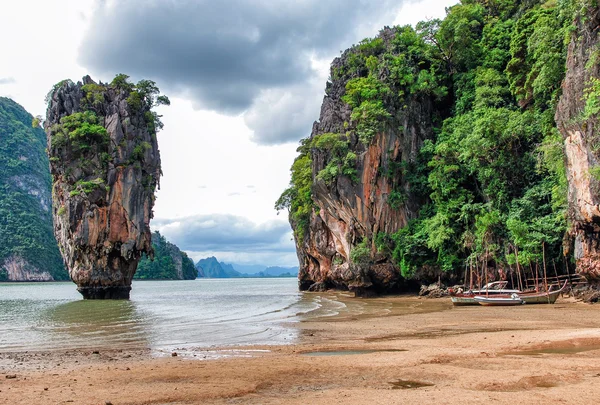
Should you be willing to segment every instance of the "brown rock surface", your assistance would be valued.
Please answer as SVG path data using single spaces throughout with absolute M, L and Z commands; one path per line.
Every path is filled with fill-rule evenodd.
M 71 278 L 85 298 L 100 299 L 128 298 L 132 279 L 142 253 L 152 254 L 151 237 L 149 226 L 155 198 L 154 191 L 161 175 L 160 158 L 150 104 L 143 101 L 134 106 L 131 96 L 136 91 L 129 88 L 95 83 L 87 76 L 77 84 L 67 81 L 57 86 L 50 95 L 45 127 L 48 137 L 48 149 L 53 179 L 53 209 L 55 234 Z M 93 112 L 93 118 L 79 118 L 87 122 L 75 129 L 68 127 L 67 120 L 83 113 Z M 106 132 L 97 129 L 102 126 Z
M 320 290 L 331 288 L 354 291 L 362 295 L 371 292 L 387 292 L 397 290 L 402 282 L 399 271 L 388 258 L 378 253 L 373 242 L 377 233 L 384 232 L 390 234 L 405 226 L 410 219 L 416 217 L 421 201 L 412 193 L 409 182 L 401 175 L 390 176 L 384 173 L 396 172 L 404 164 L 415 161 L 424 140 L 433 137 L 432 118 L 435 114 L 432 98 L 425 96 L 412 96 L 401 105 L 386 104 L 385 108 L 392 115 L 389 121 L 366 146 L 354 133 L 350 106 L 343 101 L 348 80 L 358 76 L 351 74 L 336 78 L 336 71 L 350 70 L 347 66 L 355 49 L 350 49 L 332 62 L 331 69 L 333 80 L 328 84 L 322 106 L 319 121 L 314 123 L 311 139 L 327 133 L 349 134 L 349 150 L 356 154 L 356 181 L 345 175 L 337 176 L 332 183 L 327 183 L 317 177 L 332 158 L 329 151 L 312 148 L 311 153 L 313 176 L 313 201 L 317 207 L 311 216 L 309 228 L 303 239 L 297 242 L 297 252 L 300 264 L 299 285 L 301 290 Z M 371 259 L 368 263 L 352 263 L 350 257 L 352 249 L 364 239 L 370 241 Z M 387 201 L 393 190 L 401 190 L 407 199 L 394 207 Z M 386 42 L 395 35 L 394 29 L 384 29 L 380 35 Z M 292 227 L 297 228 L 292 219 Z
M 600 44 L 597 28 L 600 23 L 600 7 L 584 8 L 583 15 L 576 20 L 577 30 L 574 31 L 568 48 L 567 71 L 563 86 L 563 93 L 557 108 L 556 119 L 559 129 L 564 137 L 567 165 L 569 215 L 572 226 L 569 234 L 574 241 L 574 253 L 577 265 L 577 271 L 591 282 L 600 282 L 600 182 L 589 170 L 597 167 L 600 161 L 597 145 L 600 138 L 598 116 L 597 112 L 592 114 L 585 114 L 586 100 L 589 92 L 595 80 L 600 79 L 600 64 L 597 58 L 597 49 Z

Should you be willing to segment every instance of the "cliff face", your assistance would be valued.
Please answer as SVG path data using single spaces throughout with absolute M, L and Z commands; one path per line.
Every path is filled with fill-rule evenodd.
M 160 158 L 156 136 L 157 116 L 150 111 L 159 90 L 150 82 L 141 82 L 136 86 L 127 82 L 125 76 L 117 77 L 110 85 L 94 83 L 88 75 L 76 84 L 69 81 L 62 82 L 50 93 L 45 128 L 48 139 L 48 151 L 53 182 L 53 198 L 54 232 L 71 278 L 84 298 L 101 299 L 128 298 L 132 278 L 142 254 L 153 255 L 149 225 L 155 198 L 153 194 L 161 176 Z
M 46 141 L 43 131 L 38 127 L 32 127 L 33 117 L 22 107 L 11 99 L 0 97 L 0 281 L 39 281 L 64 280 L 68 277 L 53 235 L 51 209 L 51 181 L 48 166 L 48 159 L 45 153 Z
M 569 216 L 571 227 L 569 233 L 574 242 L 574 254 L 578 272 L 586 277 L 591 282 L 600 283 L 600 152 L 598 147 L 600 140 L 600 128 L 598 118 L 600 111 L 600 62 L 598 51 L 600 44 L 597 28 L 600 24 L 600 7 L 589 7 L 576 21 L 577 28 L 572 35 L 568 50 L 567 71 L 563 86 L 563 93 L 559 103 L 556 115 L 556 121 L 563 136 L 567 160 L 567 165 Z
M 331 64 L 332 80 L 327 86 L 319 121 L 314 123 L 308 144 L 311 167 L 313 205 L 305 232 L 298 233 L 299 223 L 291 217 L 292 226 L 295 230 L 298 257 L 300 262 L 299 283 L 301 290 L 320 290 L 328 288 L 347 289 L 360 293 L 371 291 L 383 292 L 399 289 L 401 281 L 400 273 L 388 256 L 378 253 L 374 241 L 378 233 L 392 234 L 404 226 L 417 215 L 421 197 L 412 192 L 410 182 L 401 174 L 410 164 L 414 164 L 424 140 L 433 137 L 432 124 L 434 117 L 433 98 L 422 94 L 416 94 L 400 100 L 390 97 L 382 105 L 385 111 L 375 117 L 379 123 L 367 130 L 351 108 L 352 100 L 346 99 L 348 82 L 359 83 L 373 75 L 352 67 L 352 59 L 365 50 L 358 47 L 347 51 Z M 387 29 L 375 40 L 382 51 L 389 47 L 396 31 Z M 358 99 L 355 107 L 363 101 Z M 380 74 L 377 80 L 384 81 Z

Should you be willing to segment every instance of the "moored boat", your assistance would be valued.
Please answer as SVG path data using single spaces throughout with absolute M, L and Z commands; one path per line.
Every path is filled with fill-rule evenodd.
M 520 290 L 510 289 L 505 289 L 509 281 L 496 281 L 484 285 L 481 289 L 473 290 L 469 290 L 464 292 L 460 291 L 455 291 L 449 288 L 449 292 L 453 305 L 457 306 L 470 305 L 478 305 L 478 302 L 474 298 L 477 296 L 493 296 L 491 297 L 508 295 L 521 292 Z
M 564 291 L 566 287 L 568 282 L 566 280 L 560 289 L 552 291 L 553 286 L 550 286 L 549 291 L 539 292 L 526 292 L 518 293 L 519 297 L 527 304 L 554 304 L 560 294 Z
M 505 295 L 501 296 L 475 296 L 474 299 L 479 305 L 488 306 L 508 306 L 521 305 L 525 303 L 523 299 L 518 296 L 520 295 L 514 293 L 509 296 Z

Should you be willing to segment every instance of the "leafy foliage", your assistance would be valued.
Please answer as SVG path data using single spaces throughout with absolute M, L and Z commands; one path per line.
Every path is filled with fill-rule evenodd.
M 298 242 L 303 241 L 310 222 L 310 216 L 313 210 L 314 204 L 312 200 L 312 161 L 310 155 L 310 140 L 304 139 L 298 149 L 299 155 L 295 160 L 291 169 L 291 177 L 290 186 L 284 191 L 275 204 L 275 210 L 280 211 L 285 209 L 289 211 L 290 220 L 294 225 L 294 232 Z
M 435 141 L 424 145 L 423 152 L 431 155 L 427 185 L 431 201 L 409 225 L 390 237 L 379 236 L 406 277 L 422 266 L 435 266 L 448 271 L 459 271 L 466 261 L 475 260 L 500 267 L 515 264 L 517 251 L 521 265 L 541 261 L 544 253 L 558 258 L 566 225 L 566 180 L 564 168 L 564 155 L 553 119 L 559 88 L 564 72 L 564 46 L 561 40 L 568 23 L 556 6 L 533 6 L 528 10 L 521 6 L 519 14 L 510 14 L 519 8 L 516 2 L 505 1 L 500 9 L 492 7 L 486 2 L 465 2 L 452 8 L 444 21 L 423 31 L 438 48 L 438 56 L 446 62 L 452 79 L 454 113 L 445 120 Z M 507 28 L 514 27 L 512 31 L 498 29 L 499 25 Z M 498 21 L 498 14 L 507 19 Z
M 350 259 L 352 263 L 360 265 L 364 265 L 369 263 L 371 259 L 371 254 L 368 239 L 364 239 L 359 243 L 353 247 L 350 253 Z
M 323 151 L 327 151 L 330 155 L 326 167 L 317 174 L 317 179 L 323 180 L 326 184 L 330 184 L 339 176 L 343 175 L 349 177 L 352 181 L 357 182 L 358 180 L 355 166 L 357 157 L 355 153 L 349 150 L 349 141 L 346 136 L 333 133 L 325 133 L 312 138 L 311 146 L 316 149 Z
M 188 280 L 192 280 L 196 278 L 198 273 L 192 260 L 188 257 L 186 253 L 181 251 L 174 245 L 170 243 L 158 232 L 154 232 L 152 236 L 152 243 L 154 250 L 154 259 L 152 260 L 144 255 L 138 264 L 137 270 L 134 276 L 135 279 L 172 280 L 180 279 L 177 267 L 177 262 L 181 261 L 181 270 L 183 279 Z

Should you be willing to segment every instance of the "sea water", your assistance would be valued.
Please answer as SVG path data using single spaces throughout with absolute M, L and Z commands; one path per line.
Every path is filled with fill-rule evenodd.
M 266 345 L 292 343 L 297 339 L 299 331 L 292 325 L 302 319 L 333 315 L 345 304 L 318 295 L 299 292 L 296 278 L 275 279 L 200 279 L 188 281 L 133 281 L 131 300 L 83 300 L 73 283 L 0 283 L 0 352 L 14 351 L 99 348 L 148 348 L 164 352 L 178 348 L 204 348 L 243 345 Z

